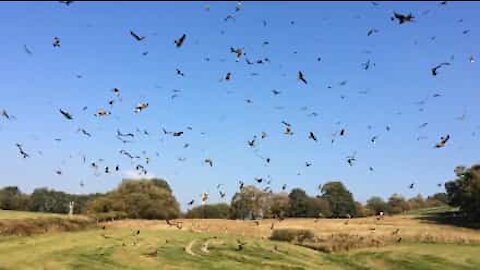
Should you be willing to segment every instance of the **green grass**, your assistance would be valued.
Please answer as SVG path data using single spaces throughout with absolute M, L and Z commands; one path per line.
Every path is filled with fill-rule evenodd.
M 67 215 L 58 214 L 42 213 L 35 212 L 19 211 L 4 210 L 0 210 L 0 219 L 21 219 L 30 218 L 51 217 L 67 217 Z
M 244 237 L 239 238 L 235 236 L 172 230 L 159 230 L 141 229 L 141 233 L 137 236 L 134 229 L 121 229 L 93 230 L 78 232 L 56 233 L 38 235 L 31 237 L 16 237 L 0 242 L 0 269 L 230 269 L 397 269 L 480 269 L 480 246 L 441 244 L 417 244 L 411 243 L 380 248 L 372 248 L 332 254 L 327 254 L 287 243 Z M 202 252 L 202 246 L 205 241 L 215 236 L 209 246 L 209 254 Z M 247 243 L 242 251 L 237 251 L 237 238 Z M 195 255 L 186 254 L 185 247 L 194 240 L 191 250 Z
M 458 208 L 447 206 L 438 206 L 440 207 L 435 207 L 419 209 L 407 211 L 406 215 L 430 215 L 444 213 L 454 212 L 458 211 Z

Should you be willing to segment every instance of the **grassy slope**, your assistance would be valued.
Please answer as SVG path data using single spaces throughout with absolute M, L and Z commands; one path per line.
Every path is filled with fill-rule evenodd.
M 271 221 L 264 221 L 258 226 L 251 222 L 215 220 L 184 221 L 184 230 L 179 230 L 166 226 L 164 222 L 148 221 L 122 221 L 107 225 L 106 231 L 97 229 L 78 232 L 50 233 L 28 237 L 0 237 L 0 269 L 230 269 L 419 269 L 480 269 L 480 245 L 436 243 L 432 244 L 415 242 L 413 238 L 399 244 L 376 248 L 369 248 L 331 254 L 322 253 L 306 248 L 287 243 L 265 240 L 264 237 L 270 233 Z M 321 220 L 315 223 L 310 219 L 288 220 L 276 225 L 276 227 L 291 227 L 312 228 L 317 234 L 352 233 L 364 235 L 373 233 L 368 229 L 375 225 L 377 229 L 374 234 L 390 234 L 393 229 L 399 227 L 404 236 L 428 233 L 446 239 L 460 237 L 473 240 L 480 239 L 480 232 L 472 230 L 433 224 L 427 224 L 409 216 L 387 217 L 384 221 L 377 221 L 373 218 L 351 220 L 346 226 L 343 220 Z M 235 251 L 237 238 L 247 243 L 242 251 Z M 21 215 L 26 213 L 0 212 L 0 217 Z M 208 254 L 202 251 L 203 244 L 213 236 L 218 238 L 209 240 Z M 185 248 L 190 245 L 192 254 L 186 253 Z M 136 236 L 136 229 L 140 229 L 140 234 Z
M 0 268 L 7 269 L 117 269 L 121 268 L 136 269 L 260 269 L 300 269 L 350 269 L 480 269 L 480 246 L 441 244 L 407 244 L 374 249 L 367 249 L 335 254 L 324 254 L 309 249 L 288 244 L 246 237 L 241 238 L 247 243 L 243 251 L 235 251 L 237 238 L 230 236 L 223 236 L 210 243 L 208 255 L 201 250 L 203 244 L 212 234 L 181 231 L 153 230 L 141 230 L 140 236 L 135 236 L 134 230 L 126 229 L 95 230 L 73 233 L 63 233 L 40 235 L 32 237 L 19 237 L 0 243 Z M 195 255 L 189 255 L 184 249 L 194 240 L 191 250 Z M 273 250 L 276 244 L 277 250 Z
M 55 214 L 45 213 L 32 212 L 22 211 L 1 210 L 0 210 L 0 219 L 20 219 L 29 218 L 50 217 L 65 217 L 66 215 Z

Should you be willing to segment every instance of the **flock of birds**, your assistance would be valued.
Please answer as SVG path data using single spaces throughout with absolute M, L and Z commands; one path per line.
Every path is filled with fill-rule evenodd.
M 146 150 L 140 155 L 122 148 L 118 153 L 122 156 L 129 159 L 139 175 L 147 175 L 151 157 L 146 156 Z M 260 65 L 272 62 L 270 58 L 264 57 L 256 60 L 248 59 L 245 48 L 240 47 L 236 48 L 230 46 L 229 50 L 236 62 L 244 60 L 247 65 Z M 89 163 L 97 176 L 103 173 L 108 174 L 121 171 L 120 164 L 102 165 L 105 159 L 98 159 Z M 125 145 L 131 144 L 139 133 L 146 136 L 150 135 L 151 131 L 137 129 L 136 132 L 123 131 L 117 128 L 115 138 Z M 394 11 L 390 19 L 400 25 L 414 23 L 416 18 L 412 13 L 404 14 Z M 255 149 L 259 143 L 270 136 L 264 130 L 258 134 L 254 134 L 245 144 L 250 148 Z M 161 132 L 164 136 L 181 137 L 194 128 L 188 125 L 185 130 L 169 130 L 162 128 Z M 107 102 L 110 107 L 117 103 L 122 101 L 122 91 L 117 87 L 110 90 L 114 97 Z M 271 180 L 264 177 L 255 177 L 253 183 L 258 184 L 266 184 L 263 190 L 267 192 L 273 192 L 271 185 Z M 293 124 L 286 121 L 281 121 L 284 136 L 292 136 L 296 134 Z M 235 21 L 237 15 L 242 9 L 242 3 L 238 1 L 233 12 L 224 18 L 224 22 Z M 19 141 L 15 145 L 21 158 L 30 159 L 32 155 Z M 131 109 L 133 113 L 140 114 L 144 111 L 149 109 L 150 104 L 144 100 Z M 184 33 L 178 36 L 171 44 L 177 48 L 181 48 L 188 40 L 188 36 Z M 447 146 L 451 138 L 450 134 L 444 134 L 432 148 L 442 148 Z M 113 113 L 106 107 L 96 109 L 93 116 L 99 118 L 109 117 Z M 443 62 L 431 68 L 431 76 L 439 76 L 440 70 L 450 66 L 451 62 Z M 75 121 L 75 115 L 61 107 L 58 111 L 59 117 L 63 117 L 67 121 Z M 346 137 L 348 133 L 347 127 L 342 127 L 332 135 L 331 143 L 342 137 Z M 130 29 L 130 37 L 136 42 L 142 42 L 148 37 Z M 307 74 L 300 70 L 296 75 L 299 83 L 307 85 L 309 81 Z M 308 134 L 300 135 L 315 143 L 319 141 L 319 136 L 313 131 L 309 131 Z M 350 166 L 354 166 L 357 159 L 356 151 L 354 153 L 345 157 L 345 162 Z M 62 49 L 62 39 L 56 35 L 51 42 L 54 49 Z M 17 119 L 4 108 L 1 112 L 1 117 L 8 121 Z M 215 186 L 220 198 L 225 198 L 226 194 L 223 183 Z M 94 137 L 93 133 L 83 128 L 78 128 L 77 133 L 87 137 Z M 209 167 L 215 167 L 215 160 L 210 157 L 206 157 L 202 162 Z M 221 80 L 227 82 L 233 79 L 232 71 L 225 73 Z M 369 60 L 361 65 L 363 69 L 367 70 L 376 64 Z M 209 194 L 205 192 L 200 195 L 200 200 L 203 204 L 208 202 Z M 253 152 L 267 164 L 271 163 L 271 158 L 259 155 L 257 150 Z M 379 30 L 374 28 L 367 31 L 367 36 L 378 34 Z M 178 67 L 175 74 L 180 77 L 184 77 L 185 73 Z M 380 135 L 375 135 L 370 138 L 370 143 L 375 144 Z M 32 56 L 32 50 L 24 44 L 24 52 Z M 271 91 L 274 96 L 281 95 L 283 92 L 275 89 Z M 72 5 L 75 1 L 58 1 L 67 6 Z M 180 91 L 174 89 L 171 98 L 177 97 Z M 242 181 L 238 181 L 239 190 L 243 188 L 246 183 Z M 192 198 L 187 204 L 191 206 L 195 204 L 196 198 Z M 313 166 L 312 161 L 305 161 L 305 167 Z M 190 143 L 183 143 L 183 148 L 190 148 Z M 410 183 L 407 188 L 413 189 L 416 183 Z M 429 122 L 425 122 L 418 128 L 425 128 Z M 58 175 L 62 175 L 62 169 L 54 171 Z M 286 191 L 287 185 L 282 183 L 281 189 Z M 83 163 L 87 163 L 87 156 L 82 156 Z M 178 157 L 179 162 L 185 161 L 186 157 Z M 385 126 L 386 133 L 390 131 L 390 125 Z M 166 221 L 170 225 L 175 227 L 180 225 Z M 316 117 L 318 113 L 312 112 L 309 116 Z M 338 84 L 344 86 L 348 81 L 342 81 Z M 472 64 L 475 60 L 472 55 L 469 60 Z M 443 1 L 439 5 L 446 5 L 448 1 Z M 246 103 L 252 103 L 252 99 L 246 99 Z M 376 2 L 370 2 L 375 6 L 381 5 Z M 373 166 L 369 166 L 369 171 L 374 171 Z M 87 111 L 88 107 L 84 106 L 82 111 Z M 440 94 L 434 94 L 433 97 L 440 97 Z M 267 26 L 266 19 L 262 25 Z M 264 45 L 268 45 L 268 41 L 264 41 Z M 322 61 L 321 56 L 316 61 Z M 206 11 L 209 11 L 209 7 L 205 7 Z M 83 181 L 79 185 L 84 186 Z M 469 32 L 465 29 L 464 34 Z M 210 61 L 209 57 L 204 60 Z M 77 75 L 78 79 L 83 76 Z M 142 54 L 147 55 L 148 51 Z M 292 25 L 296 22 L 292 21 Z

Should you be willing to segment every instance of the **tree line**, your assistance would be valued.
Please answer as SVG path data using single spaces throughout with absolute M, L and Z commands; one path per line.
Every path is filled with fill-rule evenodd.
M 469 168 L 460 166 L 455 169 L 456 179 L 445 183 L 446 193 L 437 193 L 425 198 L 419 195 L 408 199 L 398 194 L 393 194 L 386 200 L 378 196 L 374 196 L 367 200 L 365 204 L 355 201 L 353 195 L 342 182 L 338 181 L 329 182 L 320 187 L 318 195 L 312 196 L 308 195 L 306 191 L 300 188 L 294 188 L 289 192 L 266 192 L 252 185 L 245 186 L 234 194 L 230 203 L 208 204 L 191 208 L 186 213 L 182 213 L 179 205 L 168 182 L 162 179 L 123 180 L 116 189 L 106 193 L 99 193 L 83 195 L 70 194 L 45 188 L 37 188 L 30 194 L 22 193 L 18 187 L 11 186 L 0 189 L 0 209 L 56 213 L 68 213 L 70 201 L 75 201 L 74 213 L 88 214 L 101 219 L 117 218 L 152 219 L 172 219 L 180 217 L 193 218 L 249 219 L 299 217 L 310 218 L 339 218 L 362 217 L 375 215 L 381 212 L 392 215 L 418 209 L 447 205 L 457 207 L 464 216 L 470 219 L 480 219 L 480 165 L 475 165 Z

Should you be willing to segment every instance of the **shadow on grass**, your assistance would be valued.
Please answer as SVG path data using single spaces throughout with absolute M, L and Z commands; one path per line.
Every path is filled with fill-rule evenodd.
M 431 223 L 441 224 L 446 225 L 451 225 L 459 227 L 474 229 L 480 229 L 480 221 L 475 221 L 465 216 L 464 214 L 457 210 L 451 210 L 445 212 L 427 213 L 419 215 L 415 218 L 424 222 Z

